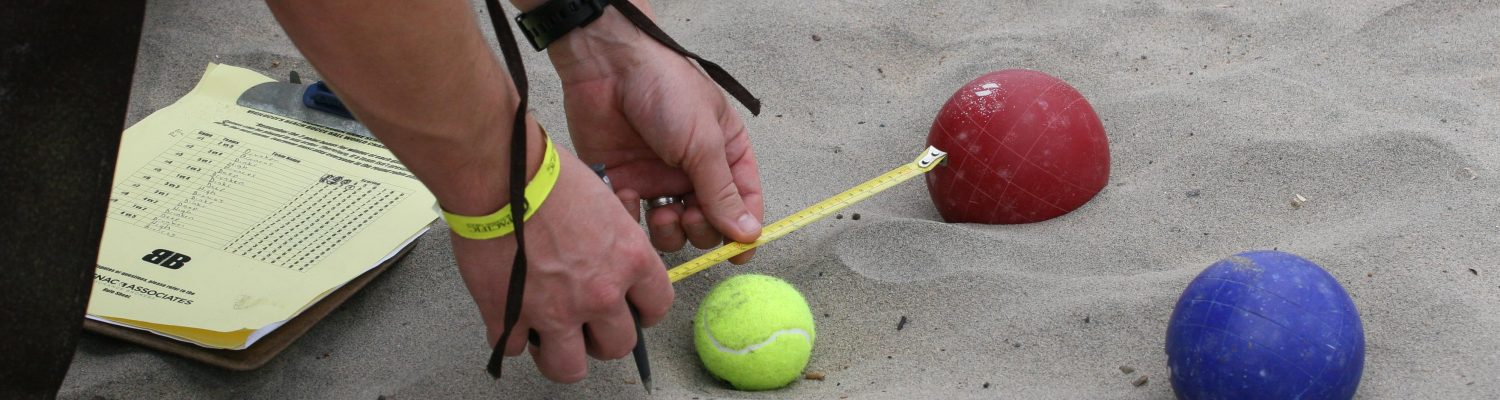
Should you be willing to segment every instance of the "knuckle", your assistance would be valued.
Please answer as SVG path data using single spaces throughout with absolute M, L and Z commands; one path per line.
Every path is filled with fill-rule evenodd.
M 712 192 L 711 204 L 717 205 L 723 207 L 729 207 L 735 204 L 740 198 L 737 188 L 733 181 L 726 181 L 721 183 L 719 187 Z
M 570 303 L 562 301 L 549 301 L 535 302 L 535 318 L 531 318 L 533 323 L 538 324 L 540 328 L 549 322 L 555 321 L 570 314 Z
M 553 303 L 539 305 L 535 308 L 523 312 L 522 314 L 531 328 L 543 334 L 550 334 L 562 331 L 573 326 L 570 322 L 577 320 L 572 304 L 561 302 L 551 302 Z M 513 337 L 520 336 L 524 344 L 525 332 L 512 332 Z M 532 312 L 528 316 L 527 312 Z
M 717 126 L 710 127 L 695 119 L 686 127 L 687 131 L 682 150 L 683 156 L 681 162 L 682 166 L 692 169 L 696 169 L 703 165 L 710 159 L 713 151 L 722 151 L 722 144 L 718 135 L 705 134 L 712 129 L 718 130 Z
M 596 282 L 585 285 L 581 307 L 584 312 L 594 314 L 608 311 L 620 303 L 623 299 L 623 290 L 616 284 L 608 282 Z
M 660 258 L 654 251 L 647 247 L 643 246 L 630 246 L 621 252 L 625 255 L 625 260 L 631 268 L 630 275 L 637 275 L 642 271 L 641 268 L 654 265 L 660 262 Z

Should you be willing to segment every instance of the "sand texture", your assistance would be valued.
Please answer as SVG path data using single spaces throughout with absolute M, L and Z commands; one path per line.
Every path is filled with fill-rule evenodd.
M 916 157 L 938 108 L 960 85 L 990 70 L 1030 67 L 1060 77 L 1086 95 L 1107 129 L 1112 155 L 1110 183 L 1101 194 L 1076 212 L 1034 225 L 991 226 L 942 223 L 921 181 L 911 181 L 768 246 L 749 267 L 719 266 L 677 284 L 678 301 L 666 322 L 647 330 L 658 398 L 1170 398 L 1163 338 L 1172 307 L 1185 285 L 1208 264 L 1240 251 L 1275 248 L 1321 263 L 1345 287 L 1362 313 L 1368 349 L 1359 398 L 1500 398 L 1500 54 L 1500 2 L 1492 1 L 893 1 L 655 1 L 661 24 L 685 46 L 725 66 L 766 103 L 763 115 L 748 120 L 766 191 L 768 219 L 779 218 Z M 488 353 L 478 315 L 456 272 L 450 246 L 437 229 L 418 242 L 414 252 L 264 368 L 248 373 L 227 372 L 96 335 L 84 335 L 62 398 L 644 398 L 630 361 L 594 362 L 589 380 L 572 386 L 545 382 L 528 359 L 511 359 L 505 379 L 493 382 L 482 369 Z M 691 320 L 697 304 L 714 282 L 747 271 L 780 276 L 804 291 L 817 318 L 818 343 L 808 370 L 827 375 L 769 393 L 733 392 L 702 369 L 693 350 Z M 210 61 L 243 66 L 283 79 L 291 69 L 316 77 L 259 1 L 151 2 L 132 96 L 130 124 L 184 96 Z M 553 132 L 565 132 L 560 89 L 543 54 L 526 54 L 538 116 Z M 685 250 L 668 258 L 675 264 L 699 253 Z

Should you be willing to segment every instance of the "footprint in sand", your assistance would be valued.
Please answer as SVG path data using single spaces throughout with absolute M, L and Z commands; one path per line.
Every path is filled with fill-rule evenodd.
M 923 220 L 889 220 L 852 228 L 840 234 L 832 246 L 835 259 L 838 263 L 865 277 L 881 281 L 901 283 L 927 280 L 972 271 L 981 270 L 992 273 L 1024 273 L 1025 269 L 995 260 L 1014 260 L 1005 253 L 1017 253 L 1016 247 L 1031 247 L 1006 244 L 990 234 L 972 226 Z

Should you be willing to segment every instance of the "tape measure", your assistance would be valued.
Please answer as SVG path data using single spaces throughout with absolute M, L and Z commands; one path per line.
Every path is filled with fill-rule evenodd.
M 750 243 L 731 242 L 694 259 L 668 270 L 670 281 L 674 283 L 749 250 L 775 240 L 889 188 L 934 169 L 938 163 L 946 157 L 946 153 L 929 146 L 919 158 L 845 191 L 801 210 L 763 228 L 761 236 L 754 242 Z

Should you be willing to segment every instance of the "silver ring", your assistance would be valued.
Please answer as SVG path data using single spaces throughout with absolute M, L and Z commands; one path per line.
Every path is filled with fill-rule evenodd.
M 648 210 L 657 208 L 680 202 L 680 198 L 676 196 L 661 196 L 653 198 L 646 201 Z

